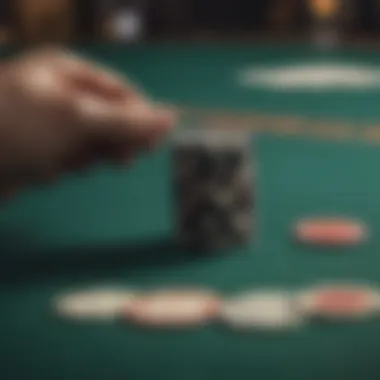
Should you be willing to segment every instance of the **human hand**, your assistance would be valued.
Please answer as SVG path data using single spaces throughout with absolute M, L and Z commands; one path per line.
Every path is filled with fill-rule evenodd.
M 136 154 L 152 147 L 174 127 L 175 115 L 172 110 L 154 104 L 126 80 L 111 72 L 65 52 L 53 50 L 46 50 L 27 54 L 4 63 L 0 75 L 0 188 L 6 191 L 34 183 L 46 182 L 68 171 L 81 170 L 97 162 L 106 161 L 121 163 L 128 163 Z

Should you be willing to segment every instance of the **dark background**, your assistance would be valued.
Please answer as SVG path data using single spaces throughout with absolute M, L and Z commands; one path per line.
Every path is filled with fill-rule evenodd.
M 69 3 L 71 7 L 70 16 L 64 15 L 44 29 L 35 40 L 52 39 L 55 34 L 51 29 L 69 25 L 70 31 L 68 36 L 54 38 L 60 40 L 113 40 L 104 30 L 104 26 L 111 15 L 117 13 L 119 9 L 131 7 L 138 11 L 144 23 L 144 39 L 215 38 L 223 37 L 256 38 L 264 38 L 268 37 L 302 39 L 305 30 L 310 27 L 311 21 L 306 0 L 168 0 L 137 0 L 133 1 L 123 0 L 30 0 L 35 7 L 44 7 L 43 3 L 57 7 L 59 15 L 59 8 Z M 347 40 L 358 38 L 375 39 L 380 38 L 380 0 L 343 0 L 340 23 Z M 30 32 L 26 32 L 25 25 L 26 21 L 21 19 L 20 14 L 25 7 L 23 0 L 0 0 L 0 31 L 4 42 L 33 39 Z

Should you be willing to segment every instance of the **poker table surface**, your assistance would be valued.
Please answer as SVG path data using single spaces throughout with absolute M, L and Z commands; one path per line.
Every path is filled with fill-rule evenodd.
M 137 328 L 118 321 L 114 323 L 70 323 L 55 317 L 51 308 L 51 300 L 55 295 L 84 287 L 112 285 L 141 290 L 176 287 L 213 289 L 223 297 L 259 289 L 304 289 L 324 281 L 338 281 L 380 284 L 380 175 L 379 171 L 380 151 L 375 137 L 359 138 L 364 129 L 380 120 L 379 90 L 283 91 L 242 87 L 235 78 L 239 70 L 250 65 L 262 66 L 331 60 L 335 62 L 356 62 L 376 66 L 380 61 L 380 54 L 373 49 L 343 48 L 336 52 L 322 53 L 304 45 L 246 44 L 195 44 L 183 45 L 175 43 L 129 47 L 113 45 L 78 48 L 85 55 L 126 74 L 155 99 L 191 109 L 218 110 L 228 113 L 242 112 L 305 118 L 311 122 L 351 124 L 357 133 L 350 139 L 329 139 L 310 134 L 266 132 L 265 128 L 252 133 L 252 148 L 258 171 L 254 185 L 256 201 L 252 242 L 246 246 L 217 253 L 184 251 L 173 243 L 173 229 L 175 224 L 169 141 L 165 141 L 156 150 L 138 158 L 131 168 L 98 167 L 82 175 L 75 174 L 48 188 L 27 189 L 0 207 L 0 353 L 0 376 L 1 380 L 42 379 L 69 380 L 152 379 L 185 380 L 301 379 L 305 380 L 376 379 L 380 378 L 380 319 L 353 324 L 346 323 L 330 325 L 307 324 L 296 331 L 271 334 L 256 332 L 238 333 L 216 323 L 194 329 L 161 331 Z M 292 223 L 299 218 L 325 214 L 346 215 L 364 220 L 371 228 L 369 239 L 361 245 L 338 250 L 313 248 L 296 244 L 290 234 Z M 183 119 L 180 123 L 197 124 Z

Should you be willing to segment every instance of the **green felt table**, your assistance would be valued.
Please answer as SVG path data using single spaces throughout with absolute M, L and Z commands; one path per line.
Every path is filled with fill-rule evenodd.
M 212 325 L 189 331 L 145 331 L 121 324 L 66 324 L 52 316 L 49 302 L 54 294 L 83 286 L 115 284 L 140 289 L 174 286 L 210 287 L 225 296 L 260 287 L 302 288 L 323 280 L 347 280 L 380 283 L 380 175 L 378 169 L 380 150 L 376 145 L 353 139 L 344 142 L 316 139 L 309 136 L 285 136 L 256 133 L 253 148 L 259 167 L 257 184 L 256 236 L 250 245 L 218 255 L 195 255 L 175 247 L 170 241 L 174 222 L 170 180 L 170 156 L 167 142 L 147 156 L 140 158 L 131 169 L 99 167 L 82 177 L 68 178 L 50 188 L 28 190 L 2 206 L 0 213 L 0 353 L 0 378 L 4 380 L 39 379 L 69 380 L 162 379 L 174 380 L 307 379 L 339 380 L 380 378 L 380 320 L 353 325 L 321 326 L 311 325 L 294 332 L 268 336 L 264 334 L 236 334 L 221 326 Z M 86 54 L 128 74 L 156 98 L 187 106 L 290 115 L 371 125 L 380 119 L 379 91 L 356 92 L 282 93 L 242 88 L 236 84 L 235 71 L 247 65 L 300 61 L 319 61 L 322 57 L 305 46 L 189 46 L 163 45 L 128 48 L 115 46 L 86 48 Z M 337 252 L 333 250 L 321 251 L 294 244 L 289 237 L 290 224 L 297 218 L 322 213 L 339 213 L 361 218 L 371 226 L 372 232 L 369 241 L 360 246 Z M 373 64 L 380 62 L 380 55 L 369 51 L 343 50 L 329 58 L 341 61 L 359 60 Z

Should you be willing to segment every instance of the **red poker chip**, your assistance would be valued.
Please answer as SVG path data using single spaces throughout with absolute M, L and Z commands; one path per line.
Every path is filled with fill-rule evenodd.
M 320 245 L 340 246 L 345 245 L 355 245 L 362 241 L 367 235 L 366 227 L 358 221 L 338 218 L 316 218 L 314 219 L 302 220 L 297 223 L 295 227 L 295 234 L 298 240 L 305 243 Z
M 156 327 L 183 327 L 203 324 L 213 318 L 218 314 L 220 307 L 220 300 L 213 294 L 207 292 L 197 291 L 164 291 L 141 297 L 137 297 L 128 308 L 124 314 L 125 318 L 138 324 Z
M 368 288 L 363 287 L 345 286 L 327 286 L 308 292 L 302 294 L 299 299 L 301 310 L 305 313 L 311 316 L 324 317 L 333 319 L 352 318 L 362 317 L 371 315 L 378 310 L 380 303 L 379 295 L 374 291 Z

